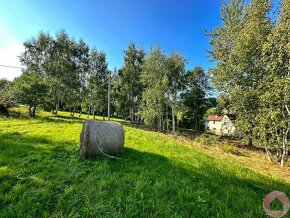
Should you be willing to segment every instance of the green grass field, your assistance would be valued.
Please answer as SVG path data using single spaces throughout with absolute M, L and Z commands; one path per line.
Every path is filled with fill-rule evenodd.
M 104 157 L 85 159 L 79 156 L 78 142 L 83 120 L 66 117 L 54 117 L 49 114 L 42 112 L 40 117 L 35 119 L 20 119 L 4 117 L 0 117 L 0 217 L 7 217 L 266 217 L 261 204 L 266 194 L 274 190 L 284 191 L 290 197 L 290 185 L 258 174 L 253 171 L 220 159 L 212 157 L 193 149 L 184 146 L 177 141 L 165 138 L 154 132 L 147 131 L 130 125 L 125 127 L 126 138 L 125 143 L 126 148 L 122 156 L 122 160 L 109 159 Z

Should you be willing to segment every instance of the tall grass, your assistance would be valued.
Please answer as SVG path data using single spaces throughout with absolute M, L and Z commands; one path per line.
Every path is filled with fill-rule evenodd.
M 83 120 L 67 117 L 64 112 L 61 117 L 54 117 L 42 112 L 41 117 L 34 119 L 21 119 L 2 117 L 0 123 L 0 217 L 265 217 L 262 207 L 262 201 L 266 194 L 274 190 L 281 190 L 290 196 L 290 189 L 289 185 L 258 174 L 251 170 L 230 163 L 224 160 L 216 159 L 205 154 L 185 147 L 175 141 L 162 137 L 155 133 L 130 126 L 125 126 L 126 139 L 125 144 L 126 149 L 122 155 L 123 160 L 114 160 L 103 157 L 85 159 L 79 156 L 78 142 Z

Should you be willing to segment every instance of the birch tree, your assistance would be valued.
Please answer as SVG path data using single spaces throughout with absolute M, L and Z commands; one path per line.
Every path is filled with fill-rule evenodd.
M 223 5 L 222 10 L 222 14 L 223 26 L 217 28 L 210 34 L 212 49 L 210 53 L 217 65 L 213 70 L 213 78 L 215 86 L 228 98 L 231 107 L 239 116 L 236 124 L 240 133 L 248 140 L 250 146 L 255 135 L 254 131 L 257 124 L 257 112 L 260 107 L 258 98 L 259 94 L 258 84 L 263 80 L 263 76 L 265 72 L 263 60 L 262 47 L 265 42 L 271 30 L 271 21 L 268 16 L 271 6 L 271 2 L 267 0 L 254 0 L 247 4 L 239 0 L 232 0 L 227 4 Z
M 277 24 L 275 25 L 264 46 L 264 63 L 266 67 L 266 76 L 262 83 L 260 84 L 261 94 L 259 98 L 261 103 L 261 107 L 259 111 L 259 132 L 260 140 L 265 147 L 269 158 L 282 166 L 287 162 L 288 158 L 290 134 L 290 0 L 285 0 L 281 2 L 280 8 L 280 12 Z M 275 153 L 271 152 L 271 148 L 275 148 Z
M 136 121 L 136 114 L 140 108 L 140 103 L 142 98 L 143 86 L 140 79 L 142 67 L 145 59 L 145 53 L 143 49 L 138 49 L 134 43 L 130 43 L 127 50 L 124 53 L 124 65 L 118 72 L 118 76 L 119 84 L 115 83 L 117 89 L 119 93 L 118 94 L 119 96 L 117 104 L 118 105 L 118 109 L 124 117 L 128 118 L 132 121 Z
M 108 80 L 108 65 L 106 59 L 106 54 L 103 52 L 97 52 L 96 48 L 91 50 L 90 54 L 89 63 L 90 67 L 89 72 L 89 110 L 88 112 L 92 111 L 93 113 L 94 119 L 95 117 L 96 112 L 97 112 L 103 115 L 103 120 L 104 118 L 105 112 L 107 108 L 107 102 Z
M 167 87 L 168 85 L 167 91 L 167 95 L 168 103 L 169 101 L 171 107 L 172 127 L 172 132 L 174 133 L 176 129 L 176 120 L 175 118 L 177 113 L 176 108 L 178 100 L 178 95 L 182 89 L 182 80 L 184 76 L 185 72 L 185 65 L 186 61 L 183 55 L 176 53 L 172 53 L 166 60 L 167 74 L 167 78 L 168 82 Z
M 159 131 L 163 129 L 163 120 L 165 101 L 166 100 L 165 95 L 168 83 L 168 79 L 166 73 L 166 57 L 162 51 L 160 45 L 155 48 L 151 48 L 150 52 L 142 68 L 141 81 L 145 88 L 143 94 L 143 100 L 141 109 L 140 113 L 144 119 L 145 123 L 152 126 L 157 128 Z

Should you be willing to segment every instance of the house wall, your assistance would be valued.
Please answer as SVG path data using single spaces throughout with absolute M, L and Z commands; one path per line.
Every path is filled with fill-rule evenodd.
M 236 128 L 235 127 L 234 123 L 225 115 L 222 119 L 221 122 L 221 128 L 220 132 L 223 134 L 232 134 L 234 133 Z
M 215 134 L 233 134 L 235 131 L 235 127 L 233 122 L 225 115 L 222 119 L 221 121 L 206 121 L 205 125 L 206 129 L 207 130 L 214 133 Z
M 221 121 L 207 121 L 205 125 L 205 126 L 207 130 L 212 132 L 216 134 L 220 134 L 221 127 L 222 123 Z

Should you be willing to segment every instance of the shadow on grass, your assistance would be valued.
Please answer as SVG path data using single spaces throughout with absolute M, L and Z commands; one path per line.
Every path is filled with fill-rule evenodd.
M 147 131 L 158 132 L 157 130 L 149 126 L 147 126 L 143 124 L 131 123 L 133 122 L 127 121 L 116 121 L 118 122 L 124 126 L 126 126 L 132 128 L 143 130 Z
M 50 116 L 42 117 L 41 120 L 43 120 L 47 122 L 64 123 L 82 123 L 86 120 L 83 118 L 71 117 L 56 115 L 52 115 Z
M 27 112 L 27 115 L 26 113 L 22 113 L 19 111 L 10 110 L 6 113 L 0 113 L 0 117 L 9 118 L 26 119 L 24 120 L 28 119 L 33 118 L 29 116 Z
M 136 150 L 127 147 L 122 155 L 123 160 L 114 160 L 101 157 L 86 159 L 80 157 L 78 147 L 73 143 L 54 141 L 43 136 L 33 137 L 17 133 L 9 133 L 0 135 L 0 181 L 1 185 L 0 194 L 0 214 L 6 217 L 14 217 L 18 214 L 25 214 L 32 217 L 53 216 L 63 217 L 74 216 L 95 216 L 99 217 L 106 216 L 113 217 L 117 216 L 130 217 L 134 216 L 141 217 L 170 217 L 174 216 L 189 217 L 264 217 L 262 207 L 262 201 L 265 195 L 271 191 L 276 190 L 284 191 L 289 197 L 290 189 L 288 185 L 267 178 L 245 169 L 240 171 L 234 165 L 231 169 L 225 164 L 204 155 L 200 155 L 187 164 L 172 160 L 160 155 Z
M 63 123 L 70 124 L 79 124 L 83 123 L 86 119 L 90 119 L 93 117 L 87 118 L 85 113 L 82 118 L 77 115 L 73 116 L 69 116 L 56 114 L 52 114 L 48 116 L 32 118 L 27 115 L 25 115 L 21 112 L 11 110 L 9 115 L 3 115 L 3 117 L 10 118 L 15 118 L 25 120 L 31 119 L 36 121 L 35 122 L 31 122 L 27 124 L 15 124 L 12 126 L 22 126 L 42 123 L 45 122 Z M 247 150 L 261 153 L 265 154 L 265 151 L 263 147 L 259 147 L 254 145 L 252 146 L 246 146 L 239 141 L 227 136 L 218 136 L 217 139 L 220 142 L 224 142 L 229 144 L 239 149 L 243 149 Z M 157 132 L 157 130 L 148 126 L 140 124 L 133 123 L 129 121 L 122 121 L 118 120 L 116 121 L 127 127 L 148 131 Z M 182 130 L 175 133 L 176 136 L 182 136 L 192 141 L 196 139 L 199 136 L 204 134 L 200 133 L 195 133 L 189 130 Z M 239 156 L 247 156 L 243 152 L 236 151 L 232 152 L 232 154 Z M 163 131 L 162 133 L 165 135 L 172 135 L 171 131 Z M 12 127 L 11 125 L 7 125 L 7 127 Z M 270 147 L 270 151 L 274 152 L 274 147 L 273 150 L 272 151 Z M 101 120 L 95 119 L 98 121 L 103 121 Z M 114 120 L 114 118 L 111 119 Z M 211 135 L 213 134 L 208 134 Z M 290 150 L 289 153 L 290 155 Z
M 1 125 L 1 128 L 8 128 L 9 126 L 9 128 L 13 127 L 11 128 L 15 127 L 28 126 L 40 124 L 44 123 L 44 121 L 35 120 L 35 121 L 24 123 L 15 124 L 15 122 L 13 125 L 9 124 L 5 125 Z
M 53 114 L 50 116 L 48 116 L 40 118 L 42 120 L 49 122 L 54 122 L 59 123 L 57 122 L 64 123 L 82 123 L 86 120 L 92 120 L 103 122 L 107 122 L 107 120 L 97 119 L 93 119 L 92 116 L 92 114 L 88 119 L 85 115 L 85 117 L 72 116 L 58 115 L 53 115 Z M 132 123 L 128 121 L 124 121 L 114 120 L 114 118 L 111 118 L 111 121 L 114 121 L 119 123 L 125 126 L 138 129 L 157 132 L 154 128 L 151 128 L 147 126 L 140 124 Z M 120 118 L 115 118 L 118 119 Z
M 83 117 L 73 116 L 57 115 L 53 115 L 49 116 L 43 117 L 40 119 L 50 122 L 54 122 L 58 123 L 56 122 L 67 123 L 82 123 L 86 120 L 94 120 L 90 117 L 91 118 Z M 95 119 L 97 121 L 101 121 L 103 120 Z

